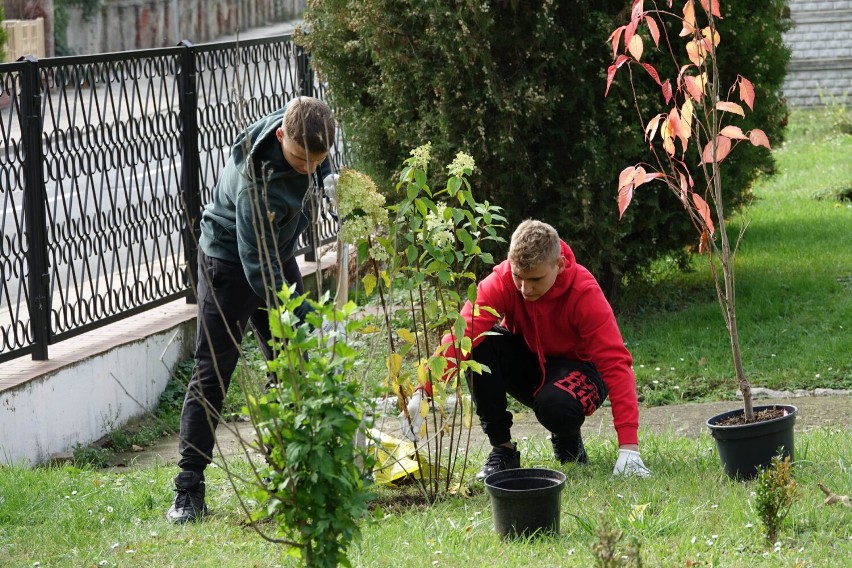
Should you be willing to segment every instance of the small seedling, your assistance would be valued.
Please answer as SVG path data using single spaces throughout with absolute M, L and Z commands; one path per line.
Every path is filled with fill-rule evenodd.
M 756 492 L 756 509 L 762 522 L 768 543 L 771 544 L 775 542 L 783 521 L 789 513 L 796 498 L 797 485 L 792 475 L 792 466 L 789 456 L 783 457 L 775 456 L 768 467 L 762 470 L 758 478 L 758 484 Z
M 625 538 L 625 534 L 616 528 L 610 526 L 608 522 L 602 517 L 597 533 L 598 542 L 593 545 L 592 550 L 595 560 L 595 566 L 601 568 L 616 568 L 626 566 L 634 566 L 641 568 L 642 564 L 639 541 L 634 537 L 629 538 L 622 551 L 621 546 Z

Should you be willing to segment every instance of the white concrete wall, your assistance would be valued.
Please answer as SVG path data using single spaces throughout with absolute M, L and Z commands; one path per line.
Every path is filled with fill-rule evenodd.
M 48 460 L 52 455 L 94 442 L 131 419 L 154 409 L 175 365 L 190 356 L 195 334 L 194 319 L 150 336 L 133 340 L 96 355 L 68 364 L 54 372 L 37 377 L 14 388 L 0 392 L 0 464 L 37 464 Z

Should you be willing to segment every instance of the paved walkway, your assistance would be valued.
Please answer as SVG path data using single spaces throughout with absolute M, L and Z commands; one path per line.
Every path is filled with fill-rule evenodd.
M 721 412 L 738 408 L 740 402 L 728 401 L 724 402 L 696 403 L 640 409 L 640 444 L 642 434 L 649 432 L 657 434 L 669 433 L 694 438 L 708 434 L 705 422 L 709 417 Z M 804 432 L 821 428 L 835 428 L 852 431 L 852 395 L 830 395 L 755 400 L 755 405 L 782 404 L 792 404 L 798 408 L 796 432 Z M 139 452 L 131 452 L 117 455 L 116 462 L 122 466 L 134 468 L 176 464 L 179 457 L 177 450 L 177 435 L 163 437 L 158 443 Z M 250 423 L 222 424 L 217 432 L 220 454 L 230 459 L 244 454 L 244 446 L 240 439 L 251 441 L 255 437 Z M 583 428 L 584 439 L 616 439 L 610 411 L 607 406 L 588 419 Z M 530 412 L 516 414 L 513 435 L 517 440 L 545 441 L 547 433 L 536 421 Z M 399 436 L 399 427 L 395 416 L 381 416 L 377 421 L 376 427 L 392 435 Z M 475 425 L 472 432 L 471 451 L 485 451 L 486 441 L 479 427 Z

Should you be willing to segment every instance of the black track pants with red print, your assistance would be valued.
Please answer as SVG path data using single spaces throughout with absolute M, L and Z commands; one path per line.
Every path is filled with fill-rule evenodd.
M 538 422 L 549 431 L 560 436 L 574 436 L 588 417 L 605 401 L 607 391 L 595 366 L 589 362 L 555 358 L 547 360 L 544 386 L 537 355 L 529 350 L 521 337 L 513 335 L 504 328 L 496 326 L 472 352 L 471 359 L 491 368 L 491 373 L 469 374 L 468 381 L 480 423 L 491 444 L 497 446 L 511 440 L 512 413 L 507 410 L 509 395 L 533 410 Z

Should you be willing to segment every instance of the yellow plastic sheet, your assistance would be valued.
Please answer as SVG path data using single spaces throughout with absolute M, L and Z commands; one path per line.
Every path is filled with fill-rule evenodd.
M 417 451 L 414 443 L 394 437 L 376 429 L 371 429 L 369 436 L 371 445 L 376 446 L 377 460 L 373 470 L 374 483 L 381 485 L 395 485 L 409 478 L 419 479 L 422 477 L 430 480 L 434 474 L 440 477 L 447 474 L 445 467 L 437 468 L 428 462 L 422 451 Z

